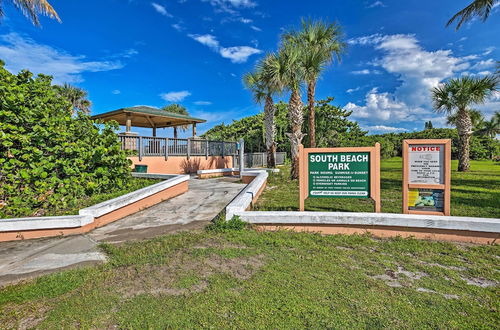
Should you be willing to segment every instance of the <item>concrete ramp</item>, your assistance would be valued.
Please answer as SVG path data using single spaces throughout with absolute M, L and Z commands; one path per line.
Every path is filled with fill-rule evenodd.
M 106 261 L 106 256 L 99 249 L 97 245 L 102 242 L 118 243 L 151 238 L 165 234 L 204 228 L 245 186 L 236 178 L 225 177 L 221 178 L 200 180 L 196 179 L 190 179 L 188 192 L 97 229 L 84 235 L 21 241 L 5 242 L 0 243 L 0 286 L 27 278 L 79 265 Z

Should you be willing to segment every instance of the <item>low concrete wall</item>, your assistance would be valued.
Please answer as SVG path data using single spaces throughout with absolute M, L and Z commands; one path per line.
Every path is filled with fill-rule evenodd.
M 242 181 L 245 182 L 245 180 L 248 184 L 233 200 L 226 208 L 226 219 L 228 220 L 232 218 L 234 214 L 241 212 L 251 208 L 254 202 L 255 203 L 262 192 L 265 188 L 267 183 L 268 171 L 261 171 L 243 172 L 242 177 Z
M 255 202 L 267 184 L 267 173 L 263 171 L 254 171 L 252 172 L 243 172 L 243 181 L 249 181 L 248 185 L 226 208 L 226 220 L 231 219 L 235 215 L 240 216 L 242 220 L 255 225 L 258 230 L 286 230 L 316 232 L 324 234 L 363 234 L 368 232 L 378 237 L 393 237 L 397 236 L 408 237 L 412 236 L 416 238 L 488 244 L 496 244 L 500 236 L 500 219 L 464 217 L 383 213 L 331 212 L 310 212 L 262 211 L 248 211 Z
M 362 234 L 368 232 L 378 237 L 392 237 L 397 236 L 408 237 L 413 236 L 417 238 L 489 244 L 495 243 L 500 237 L 500 219 L 442 216 L 376 213 L 325 212 L 303 212 L 267 211 L 261 212 L 247 211 L 233 213 L 240 216 L 243 220 L 256 225 L 260 230 L 275 230 L 282 229 L 298 231 L 317 232 L 325 234 Z
M 40 217 L 26 218 L 0 219 L 0 241 L 8 241 L 57 236 L 63 236 L 84 233 L 122 218 L 188 191 L 189 175 L 171 176 L 160 175 L 156 174 L 157 178 L 165 177 L 167 180 L 110 200 L 87 208 L 81 209 L 78 215 L 54 217 Z
M 197 171 L 197 175 L 199 179 L 203 179 L 216 177 L 227 176 L 239 175 L 239 169 L 233 168 L 226 168 L 222 169 L 213 169 L 199 170 Z
M 192 156 L 189 158 L 181 156 L 169 156 L 167 160 L 162 156 L 144 156 L 140 162 L 139 158 L 134 156 L 135 157 L 127 157 L 132 161 L 133 165 L 148 165 L 148 172 L 152 173 L 173 174 L 183 174 L 196 173 L 198 170 L 232 168 L 233 166 L 233 156 L 228 156 L 224 157 L 220 156 L 210 156 L 207 158 L 203 156 Z

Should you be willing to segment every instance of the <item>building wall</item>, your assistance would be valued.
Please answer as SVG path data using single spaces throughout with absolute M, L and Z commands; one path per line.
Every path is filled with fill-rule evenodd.
M 224 157 L 220 156 L 210 156 L 207 158 L 204 156 L 192 156 L 189 158 L 181 156 L 170 156 L 167 160 L 162 156 L 144 156 L 140 162 L 138 157 L 129 157 L 133 164 L 132 167 L 135 165 L 148 165 L 148 173 L 169 174 L 183 174 L 196 173 L 198 170 L 232 168 L 233 166 L 233 156 L 228 156 Z

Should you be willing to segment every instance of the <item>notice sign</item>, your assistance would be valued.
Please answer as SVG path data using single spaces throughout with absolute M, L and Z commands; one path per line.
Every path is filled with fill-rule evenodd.
M 415 144 L 413 145 L 409 145 L 408 150 L 409 172 L 409 184 L 444 184 L 444 146 L 435 144 L 431 145 L 421 145 Z
M 403 158 L 403 213 L 408 214 L 443 215 L 450 215 L 451 166 L 451 139 L 413 139 L 411 140 L 403 140 L 402 150 Z
M 333 152 L 331 153 L 308 153 L 308 171 L 309 197 L 333 197 L 370 198 L 370 152 Z

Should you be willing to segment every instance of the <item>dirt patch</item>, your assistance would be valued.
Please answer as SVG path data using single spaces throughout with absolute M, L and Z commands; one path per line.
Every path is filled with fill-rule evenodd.
M 443 296 L 444 298 L 449 299 L 457 299 L 461 298 L 457 295 L 451 294 L 442 294 L 434 290 L 429 289 L 420 287 L 415 290 L 418 292 L 422 292 L 426 293 L 439 294 Z
M 498 286 L 498 282 L 491 280 L 490 280 L 483 278 L 469 278 L 461 277 L 462 280 L 466 281 L 467 284 L 484 288 L 490 287 L 494 287 Z
M 142 294 L 165 295 L 186 295 L 206 290 L 209 285 L 209 280 L 212 275 L 221 274 L 226 274 L 242 280 L 247 280 L 259 269 L 265 264 L 263 255 L 244 256 L 233 258 L 226 258 L 216 254 L 211 254 L 203 258 L 196 258 L 189 253 L 190 250 L 185 250 L 177 253 L 171 258 L 169 263 L 164 265 L 146 265 L 139 267 L 124 267 L 116 269 L 113 276 L 106 282 L 105 286 L 119 287 L 119 294 L 126 298 Z M 188 287 L 179 287 L 178 282 L 184 276 L 188 276 L 194 278 L 196 283 Z M 194 248 L 205 248 L 221 242 L 205 242 Z
M 454 266 L 443 265 L 438 263 L 431 263 L 423 261 L 420 261 L 420 264 L 428 266 L 432 266 L 441 268 L 449 270 L 462 271 L 466 271 L 467 269 L 466 267 Z
M 418 280 L 423 277 L 429 275 L 423 272 L 414 272 L 406 271 L 403 267 L 398 266 L 396 271 L 388 269 L 381 275 L 371 276 L 371 278 L 381 280 L 385 282 L 388 286 L 393 287 L 402 287 L 404 286 L 401 282 L 405 277 L 411 281 Z
M 15 304 L 8 304 L 2 307 L 0 315 L 0 327 L 7 329 L 30 329 L 35 327 L 41 323 L 46 318 L 46 314 L 50 311 L 51 307 L 46 302 L 35 302 L 37 303 L 27 302 L 29 303 Z
M 222 249 L 229 248 L 241 249 L 245 249 L 249 248 L 247 246 L 239 245 L 223 240 L 220 240 L 212 238 L 213 239 L 207 239 L 192 247 L 196 249 L 213 248 L 218 248 Z

